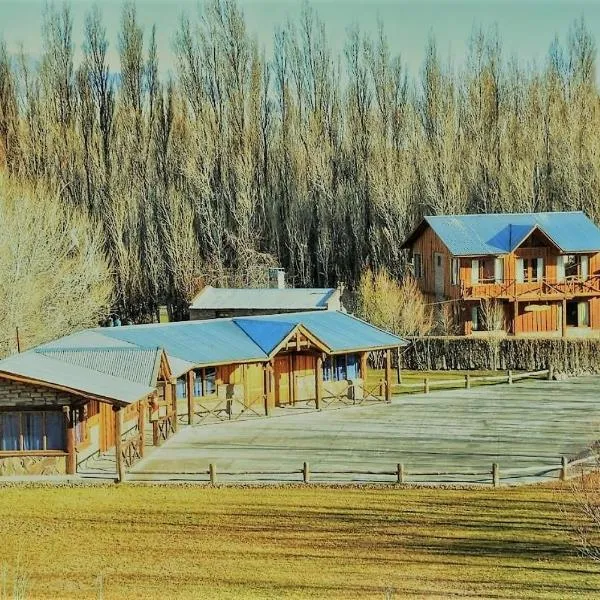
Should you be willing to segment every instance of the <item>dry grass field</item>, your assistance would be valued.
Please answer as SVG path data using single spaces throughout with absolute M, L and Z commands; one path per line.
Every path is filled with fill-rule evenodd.
M 236 598 L 528 598 L 600 598 L 600 569 L 579 555 L 568 533 L 570 495 L 566 487 L 532 487 L 492 490 L 285 487 L 267 488 L 140 487 L 126 484 L 120 487 L 38 488 L 3 488 L 0 492 L 0 520 L 2 527 L 0 562 L 28 575 L 28 598 L 181 599 Z

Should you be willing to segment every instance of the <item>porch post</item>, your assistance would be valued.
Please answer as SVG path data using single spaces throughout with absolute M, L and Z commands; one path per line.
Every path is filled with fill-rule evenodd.
M 143 399 L 138 402 L 138 421 L 139 443 L 139 453 L 141 458 L 145 457 L 144 456 L 145 434 L 145 411 L 146 403 L 144 399 Z
M 567 335 L 567 328 L 566 307 L 566 298 L 563 298 L 562 303 L 562 318 L 561 320 L 562 330 L 561 334 L 564 339 Z
M 188 413 L 188 424 L 191 425 L 193 424 L 194 416 L 194 388 L 195 372 L 192 370 L 187 373 L 187 391 Z
M 67 453 L 66 464 L 66 474 L 71 475 L 76 474 L 76 462 L 75 437 L 73 415 L 72 410 L 70 406 L 64 406 L 63 410 L 66 432 L 66 449 Z
M 316 409 L 319 410 L 321 402 L 323 389 L 323 356 L 319 353 L 316 359 L 315 382 L 315 392 L 316 396 L 315 401 Z
M 269 399 L 270 394 L 269 393 L 269 382 L 268 363 L 263 363 L 263 381 L 264 403 L 265 415 L 269 416 L 270 412 Z
M 513 333 L 515 336 L 518 332 L 517 322 L 518 316 L 518 300 L 514 299 L 513 323 Z
M 363 381 L 363 388 L 367 389 L 366 388 L 368 372 L 368 361 L 367 363 L 368 355 L 367 351 L 360 354 L 360 370 L 361 378 Z
M 397 373 L 397 384 L 402 384 L 401 362 L 401 357 L 400 348 L 397 348 L 397 363 L 396 367 Z
M 112 407 L 114 418 L 115 440 L 115 456 L 116 462 L 117 482 L 122 482 L 125 476 L 122 452 L 122 408 L 114 405 Z
M 168 380 L 165 384 L 165 401 L 167 406 L 167 410 L 171 411 L 173 418 L 172 425 L 174 433 L 177 431 L 177 402 L 176 383 L 172 383 Z
M 268 382 L 268 393 L 267 397 L 268 397 L 269 408 L 275 407 L 275 386 L 274 365 L 272 361 L 270 361 L 267 366 Z
M 387 348 L 386 353 L 385 379 L 386 382 L 385 397 L 386 402 L 390 403 L 392 398 L 391 387 L 392 382 L 391 381 L 391 371 L 392 373 L 391 364 L 391 349 Z

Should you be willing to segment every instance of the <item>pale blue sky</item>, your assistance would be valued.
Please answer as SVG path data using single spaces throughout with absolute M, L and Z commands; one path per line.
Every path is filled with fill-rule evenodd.
M 470 33 L 474 25 L 487 28 L 497 24 L 506 56 L 515 56 L 523 63 L 542 63 L 555 33 L 564 41 L 571 23 L 583 15 L 589 28 L 596 39 L 600 39 L 600 0 L 577 1 L 539 0 L 386 0 L 313 0 L 312 4 L 326 25 L 331 46 L 337 51 L 342 51 L 348 26 L 358 23 L 364 31 L 375 31 L 378 16 L 384 23 L 392 51 L 400 54 L 412 73 L 419 73 L 428 36 L 435 35 L 442 58 L 458 66 L 463 62 Z M 0 30 L 11 52 L 16 52 L 22 41 L 28 54 L 35 57 L 40 55 L 40 23 L 45 0 L 0 0 Z M 137 0 L 139 19 L 147 31 L 156 22 L 161 71 L 173 66 L 172 40 L 181 12 L 195 13 L 199 4 L 196 0 Z M 274 28 L 299 13 L 300 0 L 240 0 L 249 30 L 269 54 L 271 49 Z M 111 67 L 117 68 L 116 43 L 122 2 L 115 0 L 99 1 L 109 34 Z M 95 2 L 91 0 L 72 0 L 75 40 L 79 53 L 84 15 Z

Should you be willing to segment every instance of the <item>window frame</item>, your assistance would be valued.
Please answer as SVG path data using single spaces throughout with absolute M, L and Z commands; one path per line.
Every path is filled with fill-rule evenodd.
M 14 453 L 25 454 L 59 453 L 66 454 L 66 437 L 64 415 L 62 408 L 59 410 L 37 409 L 33 408 L 21 411 L 15 410 L 4 410 L 0 411 L 0 448 L 3 444 L 4 440 L 4 425 L 3 420 L 7 415 L 18 418 L 18 431 L 17 448 L 8 450 L 0 449 L 0 456 Z M 27 432 L 26 425 L 28 415 L 32 415 L 41 416 L 41 436 L 39 440 L 41 444 L 41 448 L 37 449 L 26 449 Z M 59 423 L 60 427 L 61 448 L 48 448 L 48 415 L 60 415 Z
M 451 259 L 451 282 L 453 286 L 459 285 L 460 281 L 460 262 L 459 258 L 453 257 Z
M 419 252 L 413 252 L 413 271 L 415 279 L 423 279 L 423 267 L 422 254 Z
M 194 384 L 193 388 L 194 392 L 194 397 L 204 397 L 211 396 L 217 393 L 217 367 L 201 367 L 203 368 L 194 369 Z M 198 386 L 198 382 L 200 382 L 199 388 Z

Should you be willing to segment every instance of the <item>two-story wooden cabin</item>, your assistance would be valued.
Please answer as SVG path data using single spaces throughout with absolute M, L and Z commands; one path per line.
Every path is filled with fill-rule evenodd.
M 600 329 L 600 229 L 582 212 L 426 216 L 402 246 L 411 251 L 414 275 L 424 293 L 440 306 L 450 305 L 457 332 L 464 334 L 496 330 L 519 335 L 533 334 L 553 336 L 584 335 Z

